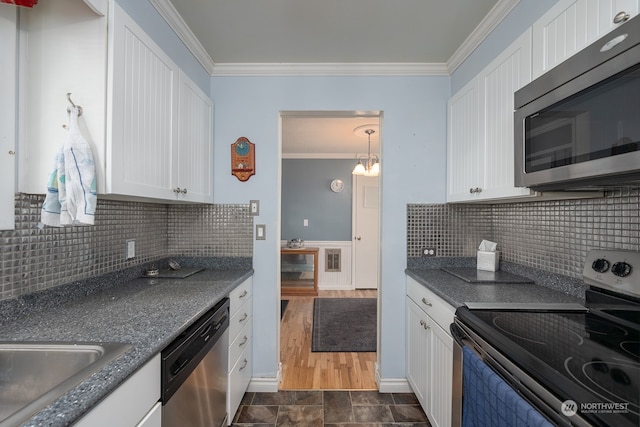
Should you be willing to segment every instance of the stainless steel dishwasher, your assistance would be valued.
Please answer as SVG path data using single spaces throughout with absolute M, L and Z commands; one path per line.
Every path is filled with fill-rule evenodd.
M 229 300 L 225 298 L 176 338 L 162 353 L 162 427 L 210 427 L 227 426 L 226 402 L 227 385 L 229 304 Z

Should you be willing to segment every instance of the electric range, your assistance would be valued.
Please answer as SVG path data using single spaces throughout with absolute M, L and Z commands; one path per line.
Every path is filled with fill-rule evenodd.
M 607 426 L 640 426 L 640 253 L 627 251 L 593 250 L 588 253 L 583 271 L 584 282 L 589 286 L 585 296 L 585 307 L 553 305 L 526 305 L 516 308 L 505 305 L 492 306 L 467 304 L 456 311 L 456 320 L 452 327 L 452 332 L 460 344 L 471 346 L 490 367 L 499 374 L 523 397 L 552 423 L 558 425 Z

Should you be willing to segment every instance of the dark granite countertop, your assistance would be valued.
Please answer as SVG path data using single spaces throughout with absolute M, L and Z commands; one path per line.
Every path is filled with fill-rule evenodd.
M 16 315 L 16 307 L 10 307 L 12 317 L 3 319 L 0 331 L 0 341 L 60 341 L 115 342 L 132 344 L 131 349 L 71 390 L 28 421 L 23 426 L 67 426 L 76 421 L 172 341 L 184 329 L 254 273 L 250 266 L 219 268 L 210 268 L 184 279 L 144 278 L 134 278 L 115 285 L 105 284 L 102 289 L 91 288 L 87 295 L 77 296 L 78 291 L 54 290 L 44 295 L 8 301 L 8 305 L 21 306 L 21 312 Z
M 470 283 L 460 279 L 440 268 L 450 266 L 461 267 L 468 267 L 472 265 L 468 259 L 444 259 L 426 264 L 411 265 L 405 271 L 407 275 L 432 291 L 456 308 L 468 302 L 481 303 L 563 303 L 584 304 L 584 293 L 583 286 L 579 280 L 543 272 L 513 264 L 502 263 L 500 269 L 532 279 L 536 283 Z

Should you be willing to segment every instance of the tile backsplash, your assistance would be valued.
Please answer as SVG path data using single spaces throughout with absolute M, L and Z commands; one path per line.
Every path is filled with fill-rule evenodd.
M 408 204 L 407 209 L 407 254 L 409 258 L 422 256 L 422 248 L 435 248 L 438 256 L 475 257 L 476 250 L 482 239 L 496 241 L 503 260 L 571 277 L 580 278 L 585 257 L 588 251 L 593 248 L 619 249 L 640 251 L 640 189 L 634 188 L 608 191 L 603 198 L 485 205 L 465 204 Z
M 10 231 L 0 231 L 0 299 L 5 299 L 70 282 L 108 273 L 174 255 L 213 257 L 251 257 L 253 249 L 252 232 L 253 217 L 249 215 L 248 205 L 172 205 L 150 203 L 117 201 L 98 199 L 95 226 L 54 228 L 50 227 L 39 228 L 40 212 L 44 196 L 19 194 L 15 198 L 16 228 Z M 135 239 L 136 257 L 125 261 L 125 242 L 129 239 Z

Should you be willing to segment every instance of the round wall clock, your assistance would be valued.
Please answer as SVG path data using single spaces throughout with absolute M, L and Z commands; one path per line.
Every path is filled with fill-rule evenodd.
M 330 187 L 332 191 L 337 193 L 342 191 L 344 188 L 344 184 L 342 180 L 338 179 L 335 179 L 331 182 Z
M 245 137 L 239 137 L 231 146 L 231 173 L 241 181 L 247 181 L 251 176 L 255 174 L 255 145 L 252 143 Z

